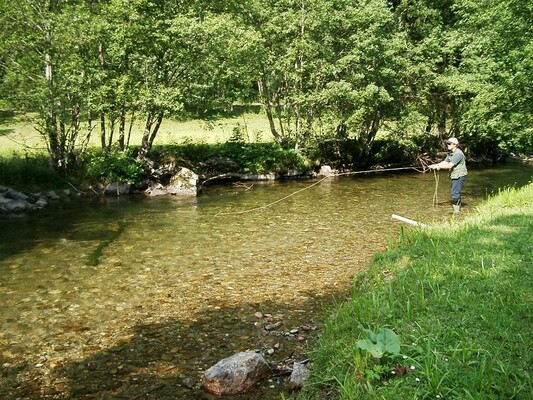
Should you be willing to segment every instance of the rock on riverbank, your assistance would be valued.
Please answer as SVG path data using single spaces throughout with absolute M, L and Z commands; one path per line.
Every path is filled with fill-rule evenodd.
M 59 200 L 60 198 L 53 190 L 45 193 L 36 193 L 26 194 L 8 187 L 0 186 L 0 215 L 18 215 L 38 210 L 47 206 L 50 200 L 51 201 Z
M 267 173 L 263 174 L 255 174 L 219 171 L 211 175 L 202 174 L 201 179 L 197 173 L 187 168 L 174 165 L 161 165 L 152 168 L 150 182 L 132 184 L 125 182 L 112 182 L 106 185 L 100 184 L 88 187 L 86 191 L 78 190 L 71 185 L 79 196 L 89 196 L 93 195 L 116 196 L 126 195 L 134 193 L 142 193 L 151 197 L 155 196 L 170 195 L 184 197 L 193 197 L 198 195 L 206 183 L 213 181 L 271 181 L 282 178 L 289 178 L 327 176 L 333 175 L 334 171 L 328 166 L 322 166 L 319 173 L 306 173 L 298 171 L 289 171 L 284 174 Z M 0 216 L 16 216 L 39 210 L 47 206 L 50 201 L 56 201 L 71 195 L 70 190 L 64 190 L 60 197 L 54 190 L 43 193 L 24 193 L 8 187 L 0 186 Z

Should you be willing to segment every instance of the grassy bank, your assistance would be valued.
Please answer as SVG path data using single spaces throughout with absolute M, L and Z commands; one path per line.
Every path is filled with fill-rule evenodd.
M 272 137 L 266 117 L 258 111 L 251 112 L 236 113 L 236 115 L 218 119 L 208 120 L 195 119 L 183 121 L 178 121 L 167 119 L 163 121 L 154 145 L 166 145 L 186 141 L 190 141 L 213 144 L 226 142 L 233 136 L 236 129 L 245 134 L 250 141 L 271 141 Z M 0 111 L 0 156 L 8 156 L 14 152 L 46 152 L 46 144 L 43 138 L 35 128 L 34 115 L 18 114 Z M 130 140 L 131 146 L 140 146 L 144 127 L 142 121 L 137 121 L 132 128 Z M 92 134 L 90 143 L 92 147 L 100 148 L 100 138 L 99 134 Z
M 126 152 L 115 151 L 104 154 L 100 149 L 100 135 L 92 135 L 89 151 L 77 160 L 76 164 L 69 170 L 68 176 L 61 176 L 52 168 L 44 139 L 36 130 L 31 119 L 36 116 L 4 111 L 0 111 L 0 185 L 10 186 L 23 191 L 37 191 L 53 189 L 69 188 L 68 181 L 77 187 L 98 183 L 106 183 L 117 180 L 131 182 L 142 179 L 143 172 L 135 153 L 141 142 L 143 127 L 141 122 L 136 123 L 131 132 L 130 147 Z M 285 151 L 274 145 L 267 120 L 255 106 L 248 109 L 238 110 L 223 117 L 201 120 L 197 119 L 184 121 L 164 120 L 152 149 L 158 154 L 166 154 L 169 159 L 179 159 L 184 166 L 190 167 L 207 162 L 210 158 L 229 157 L 238 163 L 243 172 L 247 172 L 271 168 L 275 171 L 280 168 L 298 168 L 304 157 L 296 157 L 293 151 Z
M 531 380 L 533 372 L 533 239 L 533 182 L 524 188 L 504 190 L 481 206 L 475 215 L 424 231 L 409 228 L 402 232 L 399 244 L 392 245 L 388 252 L 376 255 L 367 272 L 355 280 L 351 301 L 337 305 L 330 314 L 318 345 L 311 354 L 313 376 L 305 390 L 299 395 L 302 399 L 533 399 Z

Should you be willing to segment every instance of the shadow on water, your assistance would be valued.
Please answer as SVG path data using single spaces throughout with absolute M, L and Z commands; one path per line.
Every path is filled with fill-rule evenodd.
M 508 165 L 504 166 L 489 168 L 475 168 L 470 167 L 470 175 L 464 187 L 463 192 L 464 197 L 478 198 L 480 197 L 485 198 L 496 193 L 503 188 L 512 187 L 521 187 L 533 181 L 533 166 Z
M 89 241 L 94 241 L 96 245 L 95 249 L 87 253 L 87 262 L 91 264 L 98 263 L 99 255 L 112 241 L 117 239 L 124 230 L 134 208 L 151 203 L 143 196 L 137 195 L 118 197 L 93 197 L 63 201 L 52 201 L 47 208 L 30 214 L 11 217 L 0 217 L 0 260 L 17 254 L 31 251 L 34 247 L 48 243 L 53 243 L 59 240 L 69 240 L 82 242 Z M 174 204 L 179 202 L 174 200 Z
M 74 209 L 69 212 L 64 209 L 57 209 L 53 206 L 34 214 L 14 217 L 0 218 L 0 260 L 20 253 L 29 252 L 36 246 L 49 242 L 54 242 L 65 237 L 74 238 L 78 237 L 82 240 L 93 238 L 98 239 L 108 236 L 111 232 L 104 223 L 100 227 L 95 220 L 94 226 L 98 228 L 91 231 L 84 230 L 81 238 L 76 233 L 80 231 L 76 226 L 80 223 L 86 223 L 86 216 L 81 214 Z

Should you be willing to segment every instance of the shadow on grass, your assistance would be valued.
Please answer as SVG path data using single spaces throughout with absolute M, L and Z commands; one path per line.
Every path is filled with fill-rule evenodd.
M 201 119 L 208 121 L 213 121 L 223 119 L 236 118 L 246 114 L 259 114 L 262 110 L 262 106 L 258 104 L 256 105 L 252 104 L 244 105 L 234 105 L 225 109 L 213 110 L 208 110 L 200 109 L 190 110 L 194 116 L 200 116 Z M 177 119 L 187 120 L 182 116 L 176 116 Z
M 8 110 L 0 110 L 0 125 L 14 122 L 15 120 L 16 113 L 14 111 Z
M 15 132 L 14 131 L 13 129 L 12 129 L 0 129 L 0 136 L 7 136 Z

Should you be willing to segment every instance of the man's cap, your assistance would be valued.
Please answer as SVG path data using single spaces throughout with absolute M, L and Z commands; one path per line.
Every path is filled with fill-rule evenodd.
M 451 138 L 450 138 L 446 140 L 446 144 L 453 144 L 458 145 L 459 143 L 458 139 L 454 137 L 453 137 Z

